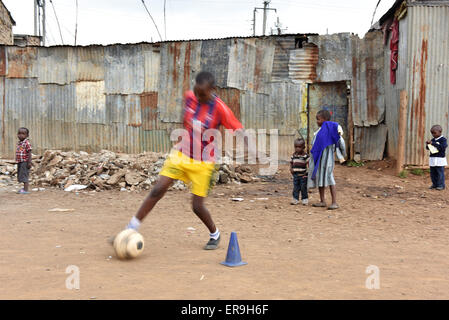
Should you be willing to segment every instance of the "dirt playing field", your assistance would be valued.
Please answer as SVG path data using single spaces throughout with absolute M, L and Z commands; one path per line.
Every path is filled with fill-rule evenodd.
M 290 205 L 292 184 L 288 169 L 285 165 L 273 181 L 248 184 L 217 186 L 206 201 L 222 234 L 221 247 L 214 251 L 201 250 L 208 239 L 208 231 L 190 210 L 190 194 L 186 191 L 170 191 L 144 222 L 140 230 L 145 238 L 145 251 L 139 258 L 129 261 L 117 260 L 107 240 L 123 228 L 140 205 L 147 193 L 107 191 L 76 194 L 53 189 L 21 195 L 5 189 L 0 191 L 0 299 L 449 299 L 449 191 L 431 191 L 429 173 L 419 177 L 411 174 L 405 179 L 394 176 L 387 162 L 376 162 L 359 168 L 336 165 L 339 210 L 331 211 L 310 206 Z M 242 257 L 249 265 L 236 268 L 225 267 L 219 263 L 225 259 L 230 231 L 237 232 Z M 66 289 L 66 267 L 76 265 L 80 272 L 80 290 Z M 378 266 L 380 273 L 380 289 L 368 290 L 365 285 L 367 277 L 366 268 L 371 265 Z M 312 204 L 319 199 L 315 189 L 310 195 Z M 54 208 L 75 209 L 67 212 L 48 212 Z M 245 198 L 240 202 L 230 201 L 233 196 Z

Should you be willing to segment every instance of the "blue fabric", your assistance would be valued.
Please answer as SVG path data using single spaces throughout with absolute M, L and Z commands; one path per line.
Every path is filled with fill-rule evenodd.
M 315 164 L 313 172 L 311 177 L 314 179 L 316 175 L 316 172 L 319 166 L 318 165 L 322 154 L 324 150 L 327 146 L 337 144 L 340 138 L 338 131 L 338 123 L 330 121 L 324 121 L 319 131 L 316 136 L 315 141 L 311 150 L 311 154 L 313 155 L 314 164 Z

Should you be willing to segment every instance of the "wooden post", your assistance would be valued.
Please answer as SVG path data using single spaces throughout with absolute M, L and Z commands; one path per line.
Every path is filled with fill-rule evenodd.
M 400 93 L 400 106 L 399 110 L 398 129 L 398 145 L 397 154 L 396 169 L 396 173 L 399 174 L 403 170 L 405 157 L 406 124 L 407 120 L 407 109 L 408 99 L 407 92 L 403 89 Z
M 349 140 L 348 138 L 349 144 L 349 153 L 347 152 L 348 161 L 349 160 L 353 160 L 354 158 L 354 128 L 352 110 L 352 103 L 351 94 L 347 94 L 348 108 L 348 124 Z

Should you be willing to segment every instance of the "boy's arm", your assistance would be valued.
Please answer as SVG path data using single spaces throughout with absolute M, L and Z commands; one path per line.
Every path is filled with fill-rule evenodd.
M 293 175 L 293 156 L 291 157 L 290 166 L 290 171 Z
M 444 152 L 447 147 L 447 141 L 444 137 L 443 139 L 440 139 L 440 141 L 435 141 L 431 143 L 433 146 L 437 148 L 439 152 Z
M 345 142 L 343 138 L 344 137 L 340 137 L 339 142 L 338 140 L 337 148 L 339 148 L 341 153 L 342 153 L 343 157 L 346 155 L 346 149 Z
M 28 169 L 30 169 L 32 165 L 32 149 L 30 144 L 28 142 L 27 144 L 26 149 L 28 161 L 27 160 L 27 165 Z
M 221 124 L 227 129 L 231 129 L 235 130 L 239 129 L 243 129 L 243 127 L 239 120 L 237 119 L 231 109 L 223 103 L 219 103 L 220 108 Z

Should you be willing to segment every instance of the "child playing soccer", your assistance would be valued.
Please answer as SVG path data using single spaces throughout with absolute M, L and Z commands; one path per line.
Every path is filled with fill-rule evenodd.
M 327 209 L 332 210 L 340 208 L 336 202 L 336 193 L 335 180 L 333 174 L 335 158 L 334 157 L 335 148 L 340 148 L 342 154 L 345 154 L 345 146 L 343 138 L 339 135 L 339 124 L 335 122 L 330 121 L 331 116 L 328 110 L 320 110 L 316 116 L 317 124 L 320 128 L 316 132 L 312 142 L 311 157 L 309 163 L 309 169 L 312 174 L 309 174 L 308 183 L 308 188 L 313 188 L 318 187 L 320 196 L 320 202 L 312 205 L 315 207 L 326 207 L 325 196 L 325 187 L 329 186 L 332 199 L 332 203 Z
M 191 183 L 192 203 L 192 209 L 209 230 L 210 238 L 204 249 L 209 250 L 217 249 L 220 239 L 220 233 L 204 203 L 204 199 L 208 194 L 214 167 L 214 157 L 213 150 L 209 153 L 202 151 L 211 149 L 211 140 L 202 142 L 203 132 L 208 129 L 216 129 L 221 125 L 228 129 L 238 130 L 243 128 L 232 112 L 220 98 L 214 94 L 215 82 L 213 75 L 207 72 L 201 72 L 196 76 L 194 90 L 185 93 L 185 105 L 183 113 L 184 135 L 180 143 L 173 148 L 160 173 L 158 181 L 142 204 L 137 213 L 131 220 L 127 227 L 137 230 L 143 220 L 165 193 L 175 180 L 181 180 L 187 183 Z
M 431 129 L 431 133 L 434 138 L 430 141 L 426 141 L 426 149 L 430 150 L 429 164 L 430 166 L 430 172 L 432 184 L 430 189 L 434 189 L 441 190 L 445 189 L 445 174 L 444 169 L 447 164 L 447 160 L 446 158 L 445 151 L 448 145 L 447 140 L 442 134 L 442 127 L 439 125 L 434 125 Z
M 28 138 L 29 134 L 29 130 L 23 127 L 18 129 L 18 137 L 19 141 L 17 145 L 16 154 L 17 172 L 18 182 L 23 183 L 24 187 L 17 192 L 20 194 L 29 194 L 29 171 L 32 165 L 32 156 L 31 152 L 32 150 L 31 145 Z
M 290 170 L 293 177 L 293 182 L 294 186 L 293 191 L 293 199 L 291 203 L 293 205 L 299 204 L 299 194 L 301 191 L 301 199 L 303 205 L 308 205 L 307 176 L 308 175 L 307 168 L 307 164 L 309 160 L 309 155 L 305 151 L 305 143 L 304 139 L 300 138 L 301 139 L 296 139 L 294 143 L 295 151 L 292 156 L 290 164 L 291 166 Z

